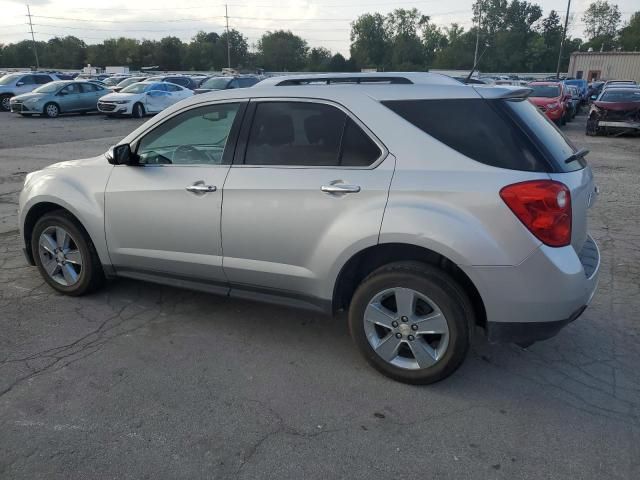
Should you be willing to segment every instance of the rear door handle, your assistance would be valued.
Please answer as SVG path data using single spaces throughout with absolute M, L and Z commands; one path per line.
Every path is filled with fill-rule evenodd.
M 357 185 L 352 185 L 346 184 L 339 183 L 335 184 L 325 185 L 321 186 L 321 191 L 327 193 L 333 194 L 356 193 L 360 192 L 361 187 Z
M 205 185 L 204 182 L 197 182 L 192 185 L 186 187 L 186 190 L 193 193 L 200 194 L 214 192 L 217 190 L 217 187 L 213 185 Z

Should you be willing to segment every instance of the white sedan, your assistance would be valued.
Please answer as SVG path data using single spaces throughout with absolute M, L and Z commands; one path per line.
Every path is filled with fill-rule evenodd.
M 194 94 L 191 90 L 182 87 L 178 85 L 166 82 L 148 81 L 131 84 L 119 92 L 109 94 L 100 98 L 98 105 L 98 110 L 108 115 L 130 115 L 136 118 L 140 118 L 147 114 L 152 114 L 157 113 L 174 104 Z

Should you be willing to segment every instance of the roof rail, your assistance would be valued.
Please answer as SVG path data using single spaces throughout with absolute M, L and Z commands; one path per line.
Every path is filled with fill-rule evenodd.
M 460 82 L 450 77 L 441 74 L 420 72 L 379 72 L 377 73 L 345 73 L 323 74 L 293 75 L 274 76 L 261 81 L 255 86 L 285 86 L 359 84 L 450 84 L 460 85 Z

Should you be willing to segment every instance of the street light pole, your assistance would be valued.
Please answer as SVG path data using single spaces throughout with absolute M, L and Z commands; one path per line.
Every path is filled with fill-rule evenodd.
M 39 70 L 39 62 L 36 43 L 33 28 L 32 22 L 32 18 L 30 12 L 30 8 L 28 4 L 27 5 L 28 17 L 30 29 L 31 37 L 32 35 L 33 48 L 36 64 L 36 69 Z
M 559 79 L 561 61 L 563 52 L 564 44 L 568 26 L 568 22 L 570 10 L 571 0 L 568 0 L 568 2 L 565 19 L 564 28 L 562 34 L 559 53 L 558 58 L 556 73 L 556 78 Z
M 230 70 L 231 66 L 231 59 L 230 42 L 229 25 L 228 18 L 229 20 L 228 13 L 228 7 L 226 3 L 225 5 L 225 16 L 226 22 L 227 44 L 227 51 L 228 67 Z

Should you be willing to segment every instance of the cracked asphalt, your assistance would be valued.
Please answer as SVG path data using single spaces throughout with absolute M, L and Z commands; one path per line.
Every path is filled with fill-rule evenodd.
M 25 173 L 57 161 L 99 154 L 141 123 L 134 120 L 108 120 L 99 116 L 28 119 L 0 113 L 0 479 L 81 479 L 312 478 L 387 479 L 391 478 L 484 479 L 640 479 L 640 223 L 640 138 L 585 138 L 583 116 L 565 128 L 576 144 L 592 150 L 588 158 L 602 192 L 590 216 L 591 232 L 603 251 L 600 287 L 586 314 L 554 338 L 527 348 L 488 345 L 479 335 L 464 366 L 451 378 L 430 387 L 411 387 L 388 380 L 368 367 L 351 344 L 344 317 L 330 319 L 314 314 L 126 280 L 112 282 L 100 293 L 80 298 L 62 297 L 46 286 L 34 268 L 26 266 L 18 245 L 16 206 Z

